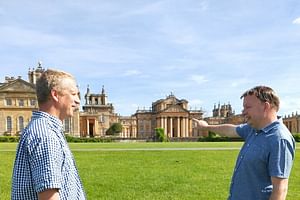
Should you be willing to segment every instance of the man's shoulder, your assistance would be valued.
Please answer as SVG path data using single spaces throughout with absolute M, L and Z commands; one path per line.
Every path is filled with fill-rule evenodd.
M 243 124 L 239 124 L 241 125 L 236 126 L 236 131 L 238 134 L 239 135 L 243 138 L 246 139 L 250 133 L 251 134 L 253 131 L 253 129 L 249 124 L 245 123 Z
M 280 123 L 279 123 L 271 129 L 268 133 L 267 135 L 268 143 L 272 145 L 272 144 L 277 143 L 283 140 L 287 141 L 287 142 L 292 144 L 294 143 L 294 139 L 292 135 L 289 130 L 288 130 L 284 124 Z
M 39 117 L 41 118 L 33 118 L 29 123 L 27 127 L 22 132 L 20 140 L 26 141 L 27 145 L 31 145 L 35 143 L 45 139 L 52 136 L 51 135 L 52 130 L 48 119 L 43 117 Z

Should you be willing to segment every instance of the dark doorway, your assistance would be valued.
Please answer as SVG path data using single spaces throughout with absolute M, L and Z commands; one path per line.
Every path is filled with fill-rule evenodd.
M 89 123 L 89 137 L 94 137 L 94 124 L 93 123 Z

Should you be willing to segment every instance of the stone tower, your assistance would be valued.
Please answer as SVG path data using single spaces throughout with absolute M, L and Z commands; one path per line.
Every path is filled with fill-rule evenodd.
M 32 71 L 29 67 L 28 75 L 28 79 L 30 83 L 35 84 L 36 84 L 37 79 L 41 76 L 42 72 L 45 70 L 42 66 L 41 60 L 40 62 L 39 60 L 38 65 L 36 69 L 34 68 L 32 68 Z

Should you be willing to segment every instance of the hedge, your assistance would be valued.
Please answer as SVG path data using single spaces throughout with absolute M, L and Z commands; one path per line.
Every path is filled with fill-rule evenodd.
M 20 138 L 19 136 L 0 136 L 0 142 L 18 142 Z

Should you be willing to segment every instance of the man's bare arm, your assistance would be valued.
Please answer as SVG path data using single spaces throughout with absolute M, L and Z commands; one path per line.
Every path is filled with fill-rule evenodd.
M 271 177 L 272 184 L 273 186 L 273 190 L 271 195 L 270 200 L 285 200 L 286 198 L 288 187 L 288 179 L 286 179 L 275 177 Z
M 205 121 L 203 120 L 199 120 L 194 118 L 192 119 L 196 125 L 197 128 L 201 130 L 211 131 L 216 133 L 222 136 L 233 137 L 239 137 L 239 136 L 236 131 L 236 127 L 238 126 L 232 124 L 228 124 L 212 125 L 207 125 L 209 124 Z
M 59 200 L 59 194 L 57 189 L 48 189 L 50 190 L 46 190 L 42 192 L 38 193 L 38 199 L 41 200 Z

